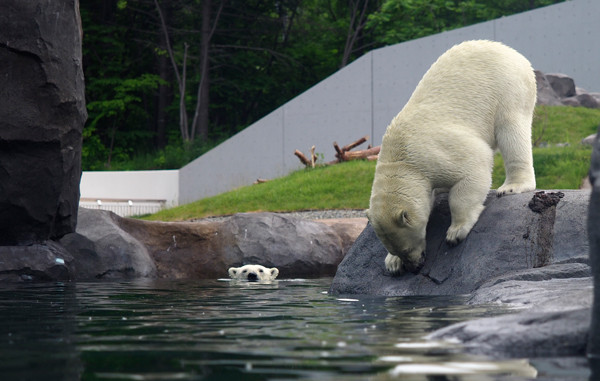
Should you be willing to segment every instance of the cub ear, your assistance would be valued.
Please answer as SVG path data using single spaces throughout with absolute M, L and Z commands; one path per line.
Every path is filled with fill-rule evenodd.
M 238 274 L 239 270 L 239 268 L 230 267 L 228 271 L 230 277 L 233 278 Z
M 272 279 L 274 279 L 278 276 L 279 272 L 280 271 L 276 268 L 272 268 L 269 270 L 271 275 Z

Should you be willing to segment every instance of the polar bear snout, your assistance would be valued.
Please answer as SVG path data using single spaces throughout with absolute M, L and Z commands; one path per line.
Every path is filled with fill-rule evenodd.
M 255 273 L 251 272 L 247 274 L 247 280 L 250 281 L 257 281 L 258 279 L 258 275 Z

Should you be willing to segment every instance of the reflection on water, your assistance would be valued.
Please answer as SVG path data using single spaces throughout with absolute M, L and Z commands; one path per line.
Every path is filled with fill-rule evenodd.
M 277 281 L 270 284 L 217 281 L 140 281 L 121 283 L 33 284 L 0 286 L 0 374 L 3 380 L 77 380 L 264 380 L 268 379 L 419 380 L 440 380 L 525 379 L 534 377 L 541 367 L 551 369 L 552 360 L 529 363 L 526 359 L 499 361 L 464 354 L 457 343 L 425 342 L 423 336 L 435 329 L 470 318 L 505 313 L 498 306 L 464 306 L 462 297 L 334 297 L 326 293 L 332 279 L 315 280 Z M 567 371 L 567 379 L 586 379 L 587 369 L 581 367 Z

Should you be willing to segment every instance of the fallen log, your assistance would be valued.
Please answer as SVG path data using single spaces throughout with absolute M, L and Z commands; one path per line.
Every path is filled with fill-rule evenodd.
M 294 153 L 304 165 L 308 167 L 311 163 L 302 152 L 296 149 Z
M 368 149 L 355 151 L 345 152 L 344 155 L 344 161 L 362 159 L 366 159 L 373 156 L 378 156 L 381 146 L 376 146 L 378 147 L 373 147 Z
M 373 160 L 377 160 L 380 150 L 380 146 L 374 147 L 368 144 L 368 149 L 362 150 L 350 151 L 354 148 L 366 142 L 370 137 L 367 135 L 341 148 L 336 141 L 332 144 L 336 152 L 335 156 L 336 160 L 326 163 L 326 165 L 334 164 L 345 161 L 364 159 L 372 161 Z M 315 146 L 313 145 L 310 150 L 311 154 L 309 160 L 300 150 L 295 150 L 294 153 L 305 166 L 314 168 L 317 158 L 314 152 Z

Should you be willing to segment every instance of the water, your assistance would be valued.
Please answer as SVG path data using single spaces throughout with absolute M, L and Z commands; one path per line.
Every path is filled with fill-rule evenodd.
M 470 318 L 500 314 L 508 311 L 497 306 L 464 306 L 462 297 L 360 297 L 340 298 L 326 294 L 332 279 L 278 281 L 271 284 L 219 281 L 144 281 L 104 283 L 76 283 L 0 285 L 0 379 L 5 380 L 191 380 L 396 380 L 518 380 L 545 374 L 584 380 L 588 374 L 585 366 L 566 369 L 558 365 L 562 359 L 512 360 L 501 361 L 464 354 L 458 344 L 428 342 L 422 337 L 435 329 Z

